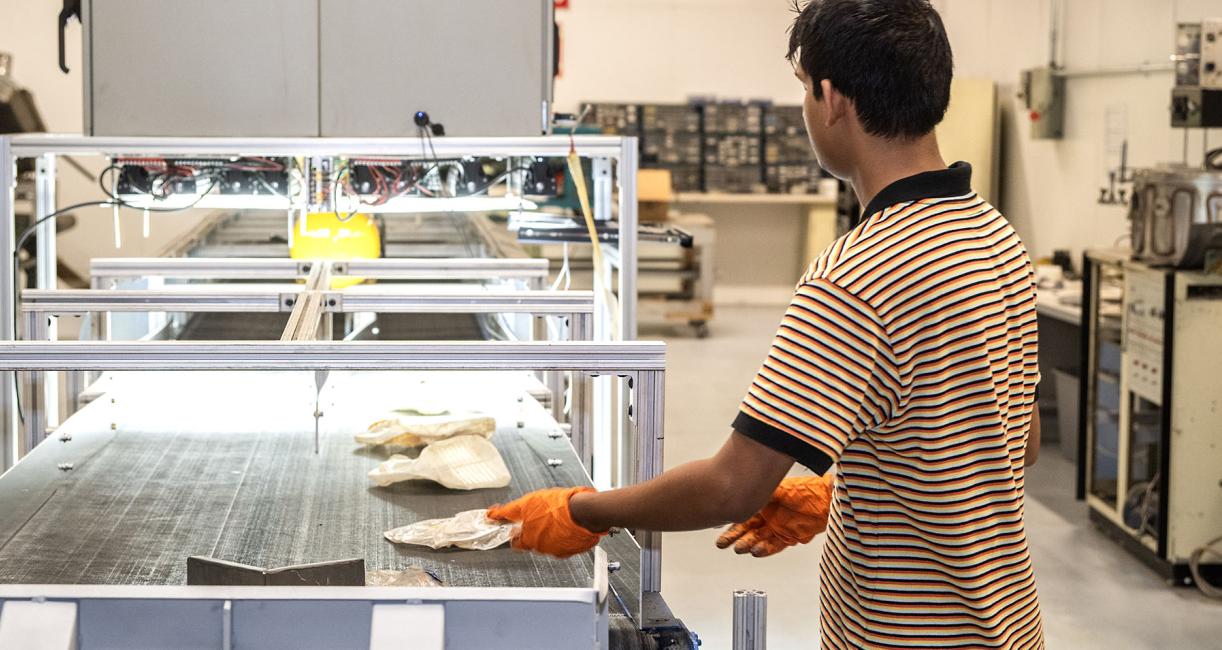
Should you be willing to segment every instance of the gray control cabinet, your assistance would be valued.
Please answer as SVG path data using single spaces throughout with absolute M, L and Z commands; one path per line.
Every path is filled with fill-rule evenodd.
M 552 95 L 552 0 L 450 0 L 443 2 L 412 0 L 321 0 L 321 134 L 325 136 L 383 136 L 415 134 L 414 112 L 426 111 L 432 120 L 445 126 L 447 134 L 458 136 L 537 136 L 545 131 L 544 113 Z
M 417 135 L 414 112 L 425 111 L 452 136 L 532 136 L 547 132 L 553 79 L 553 0 L 211 0 L 205 3 L 158 0 L 86 0 L 83 4 L 85 132 L 92 135 L 121 136 L 349 137 Z

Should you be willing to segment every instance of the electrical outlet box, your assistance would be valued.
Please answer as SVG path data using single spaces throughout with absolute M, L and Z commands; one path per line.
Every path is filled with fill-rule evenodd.
M 1171 126 L 1179 128 L 1222 128 L 1222 89 L 1206 88 L 1197 85 L 1172 88 L 1171 111 Z
M 1030 125 L 1031 139 L 1061 139 L 1064 133 L 1065 93 L 1065 78 L 1057 73 L 1054 68 L 1046 66 L 1022 71 L 1022 92 L 1020 96 L 1024 99 Z
M 1176 63 L 1176 86 L 1198 86 L 1200 82 L 1200 63 L 1202 23 L 1181 23 L 1177 25 L 1176 38 L 1176 51 L 1174 59 Z

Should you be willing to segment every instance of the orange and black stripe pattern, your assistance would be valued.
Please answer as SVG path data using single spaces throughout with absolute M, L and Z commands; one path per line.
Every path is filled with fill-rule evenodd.
M 906 179 L 884 190 L 866 212 L 869 217 L 815 260 L 798 287 L 769 354 L 742 405 L 734 429 L 792 456 L 821 474 L 836 463 L 836 490 L 821 567 L 821 642 L 829 648 L 1042 648 L 1041 619 L 1023 521 L 1024 456 L 1038 381 L 1034 275 L 1027 252 L 1008 221 L 970 190 L 970 167 L 960 162 L 951 168 Z

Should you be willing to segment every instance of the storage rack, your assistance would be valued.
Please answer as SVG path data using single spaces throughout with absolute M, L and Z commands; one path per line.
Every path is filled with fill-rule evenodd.
M 778 105 L 767 107 L 764 118 L 764 147 L 765 183 L 770 193 L 803 193 L 810 192 L 815 183 L 825 175 L 815 159 L 805 127 L 802 107 Z
M 817 193 L 817 180 L 827 177 L 815 159 L 805 129 L 801 106 L 771 104 L 764 102 L 719 102 L 694 100 L 686 104 L 614 104 L 592 103 L 589 121 L 608 134 L 631 134 L 640 136 L 642 168 L 668 168 L 676 192 L 704 192 L 721 194 L 768 193 L 772 194 Z
M 759 193 L 764 191 L 763 180 L 762 140 L 764 117 L 764 106 L 757 102 L 711 102 L 704 105 L 704 188 L 706 192 Z

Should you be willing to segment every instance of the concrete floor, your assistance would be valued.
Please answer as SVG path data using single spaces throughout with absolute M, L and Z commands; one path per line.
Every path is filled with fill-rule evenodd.
M 1085 505 L 1072 499 L 1074 467 L 1054 448 L 1048 448 L 1030 473 L 1026 517 L 1049 648 L 1102 649 L 1156 648 L 1165 649 L 1222 648 L 1222 602 L 1209 601 L 1194 589 L 1167 587 L 1157 576 L 1095 530 L 1087 520 Z M 737 588 L 764 589 L 768 594 L 768 638 L 770 650 L 814 647 L 818 634 L 818 562 L 822 547 L 822 535 L 812 543 L 762 560 L 715 549 L 716 531 L 666 534 L 663 553 L 663 592 L 672 609 L 704 640 L 704 648 L 731 647 L 731 592 Z M 712 336 L 702 340 L 668 331 L 642 331 L 642 338 L 663 338 L 669 343 L 665 454 L 667 468 L 712 454 L 724 440 L 743 394 L 764 356 L 784 309 L 781 305 L 771 308 L 720 308 L 712 325 Z

